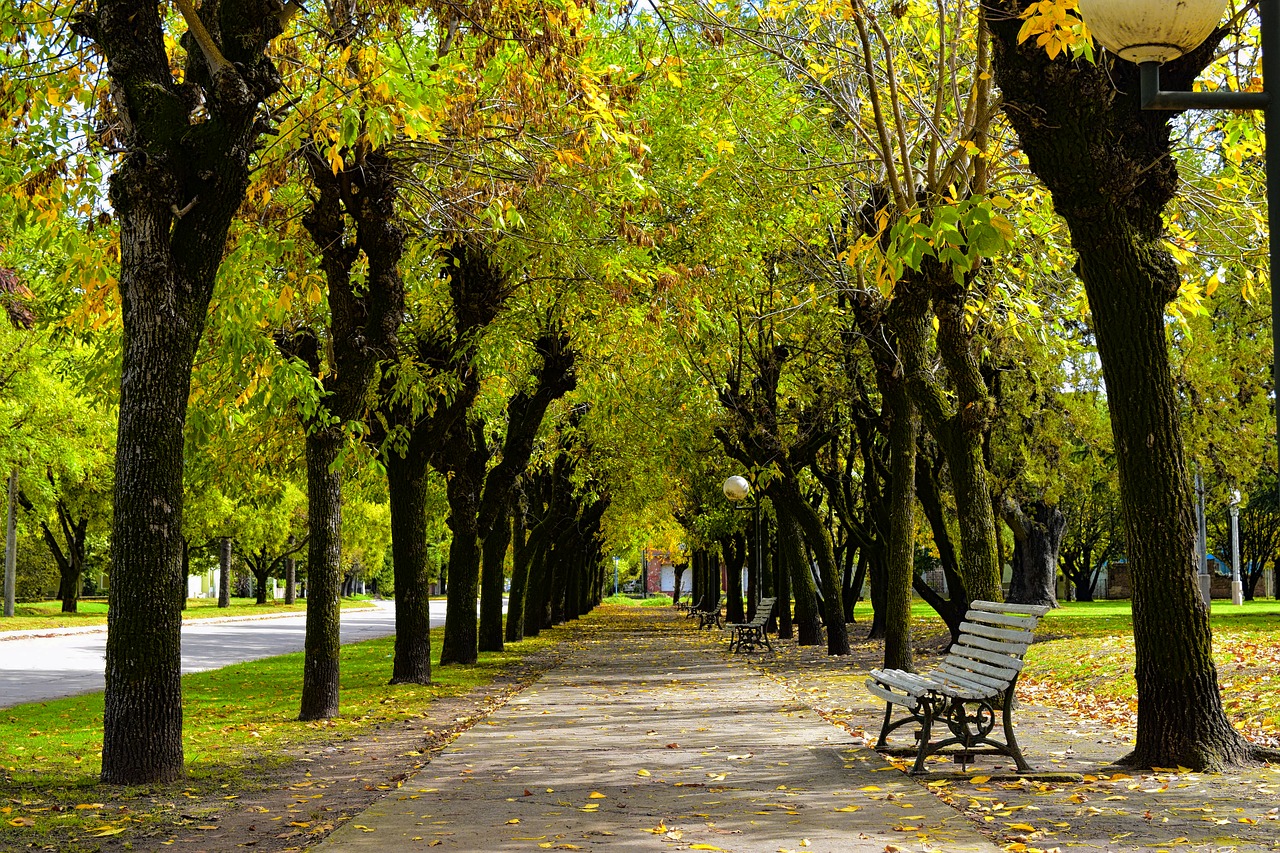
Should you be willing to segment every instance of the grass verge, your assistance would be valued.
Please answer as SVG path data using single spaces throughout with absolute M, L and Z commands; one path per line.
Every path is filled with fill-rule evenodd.
M 392 637 L 342 647 L 341 717 L 324 722 L 297 722 L 303 655 L 296 653 L 183 677 L 184 725 L 187 777 L 178 784 L 124 789 L 100 785 L 102 693 L 0 709 L 0 850 L 43 849 L 87 851 L 99 849 L 94 839 L 154 830 L 169 821 L 189 801 L 235 798 L 270 776 L 271 768 L 296 758 L 303 746 L 331 744 L 425 716 L 434 700 L 460 696 L 492 682 L 499 674 L 530 655 L 547 650 L 558 642 L 561 632 L 554 630 L 510 646 L 502 653 L 483 653 L 475 666 L 433 667 L 434 685 L 387 685 L 394 650 Z M 438 664 L 441 630 L 432 631 L 433 656 Z
M 107 602 L 100 600 L 81 600 L 76 613 L 66 614 L 60 612 L 61 603 L 57 601 L 29 602 L 16 605 L 14 617 L 0 619 L 0 631 L 41 630 L 56 628 L 105 626 L 107 621 Z M 218 608 L 216 599 L 189 599 L 183 614 L 184 620 L 271 615 L 287 613 L 305 613 L 305 600 L 288 606 L 279 601 L 271 601 L 258 606 L 253 598 L 232 598 L 230 608 Z M 343 608 L 373 607 L 367 596 L 343 599 Z

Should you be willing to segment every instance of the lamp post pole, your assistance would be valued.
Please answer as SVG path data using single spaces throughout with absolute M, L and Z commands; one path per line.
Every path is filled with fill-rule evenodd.
M 619 557 L 614 555 L 613 562 L 615 571 L 614 584 L 614 595 L 617 596 L 619 592 Z
M 1240 571 L 1240 557 L 1239 516 L 1241 497 L 1239 490 L 1233 492 L 1230 504 L 1232 564 L 1231 597 L 1232 604 L 1238 606 L 1243 604 L 1243 589 Z

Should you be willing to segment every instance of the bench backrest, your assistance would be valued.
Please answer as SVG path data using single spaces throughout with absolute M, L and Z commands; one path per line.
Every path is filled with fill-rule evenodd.
M 767 622 L 771 615 L 777 600 L 775 597 L 761 599 L 758 603 L 755 615 L 749 624 L 756 626 L 760 626 Z
M 961 627 L 960 636 L 950 649 L 946 658 L 938 667 L 939 674 L 962 685 L 998 692 L 1008 689 L 1023 667 L 1025 652 L 1034 639 L 1034 631 L 1040 618 L 1052 608 L 1047 606 L 1009 604 L 985 601 L 973 601 Z

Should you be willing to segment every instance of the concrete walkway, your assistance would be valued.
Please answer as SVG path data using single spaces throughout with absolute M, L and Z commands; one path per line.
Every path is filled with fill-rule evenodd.
M 546 849 L 635 851 L 718 850 L 740 853 L 882 853 L 887 850 L 998 851 L 961 816 L 872 752 L 852 745 L 850 736 L 795 700 L 777 683 L 701 638 L 687 623 L 662 610 L 593 625 L 567 661 L 461 737 L 398 790 L 339 828 L 317 851 L 451 850 L 456 851 L 535 851 Z

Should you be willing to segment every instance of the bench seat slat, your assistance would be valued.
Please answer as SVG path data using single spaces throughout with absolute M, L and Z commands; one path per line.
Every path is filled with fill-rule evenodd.
M 873 680 L 889 687 L 895 687 L 918 696 L 928 691 L 931 687 L 919 675 L 898 670 L 872 670 L 870 674 Z
M 984 601 L 975 601 L 970 603 L 970 609 L 999 613 L 1003 612 L 1024 614 L 1042 617 L 1052 609 L 1045 605 L 1024 605 Z
M 968 621 L 999 627 L 1007 627 L 1024 630 L 1033 631 L 1037 626 L 1039 619 L 1031 616 L 999 614 L 976 610 L 970 610 L 964 618 Z
M 977 672 L 995 679 L 1007 685 L 1018 672 L 1008 667 L 993 665 L 958 653 L 953 649 L 944 662 L 952 666 Z
M 903 705 L 913 710 L 918 706 L 919 702 L 915 696 L 908 694 L 899 694 L 883 687 L 873 679 L 869 679 L 864 683 L 869 692 L 891 703 Z
M 999 628 L 965 621 L 960 626 L 962 635 L 966 633 L 988 638 L 1030 644 L 1034 638 L 1034 634 L 1028 631 Z

